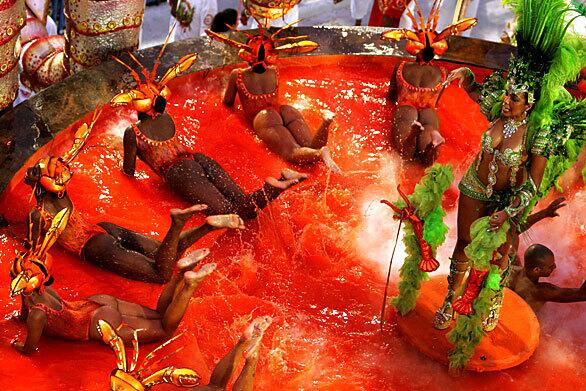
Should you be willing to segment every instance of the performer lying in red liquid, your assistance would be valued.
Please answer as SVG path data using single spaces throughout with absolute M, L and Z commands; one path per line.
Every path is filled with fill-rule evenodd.
M 304 53 L 317 49 L 317 44 L 310 41 L 304 41 L 277 46 L 282 40 L 290 40 L 295 38 L 274 39 L 280 32 L 292 25 L 287 25 L 267 38 L 261 22 L 259 25 L 259 32 L 256 36 L 243 32 L 249 39 L 247 44 L 242 44 L 210 31 L 205 32 L 212 38 L 241 50 L 238 55 L 250 65 L 244 69 L 237 68 L 231 72 L 223 98 L 223 103 L 229 106 L 233 106 L 237 93 L 246 116 L 251 121 L 256 134 L 268 145 L 269 149 L 290 163 L 302 165 L 311 164 L 321 160 L 334 172 L 341 172 L 332 159 L 329 150 L 326 146 L 333 116 L 327 113 L 314 136 L 299 111 L 290 105 L 281 105 L 278 100 L 278 90 L 279 74 L 276 62 L 279 52 L 296 53 Z
M 427 165 L 432 164 L 439 152 L 439 148 L 445 141 L 439 131 L 439 120 L 435 109 L 447 77 L 445 68 L 435 65 L 431 63 L 435 56 L 443 54 L 447 49 L 446 38 L 473 27 L 478 21 L 473 18 L 467 18 L 447 27 L 439 33 L 435 31 L 440 10 L 441 0 L 433 6 L 425 26 L 420 26 L 411 11 L 407 8 L 407 13 L 417 30 L 395 29 L 382 33 L 382 39 L 394 41 L 408 39 L 406 50 L 416 57 L 416 62 L 401 62 L 397 67 L 391 80 L 390 93 L 390 99 L 396 101 L 398 106 L 394 116 L 391 138 L 392 144 L 406 160 L 416 159 Z M 415 0 L 415 5 L 419 15 L 422 16 L 419 6 Z
M 37 347 L 42 334 L 46 334 L 68 340 L 102 340 L 96 325 L 101 320 L 106 321 L 116 328 L 123 324 L 120 334 L 123 339 L 128 342 L 133 338 L 133 330 L 142 329 L 139 340 L 147 342 L 169 338 L 177 328 L 187 308 L 193 292 L 197 287 L 216 267 L 214 263 L 205 265 L 197 272 L 190 271 L 210 252 L 206 249 L 197 251 L 177 262 L 178 271 L 164 288 L 159 298 L 156 309 L 151 309 L 142 305 L 125 301 L 109 295 L 95 295 L 82 300 L 74 301 L 63 300 L 56 291 L 47 287 L 54 281 L 50 275 L 51 259 L 47 251 L 56 240 L 66 223 L 65 215 L 68 210 L 65 209 L 57 213 L 45 235 L 34 240 L 31 235 L 28 242 L 30 249 L 17 255 L 10 272 L 12 280 L 10 293 L 12 297 L 20 295 L 22 303 L 20 318 L 27 323 L 27 336 L 25 342 L 13 341 L 14 348 L 25 354 L 32 353 Z
M 204 204 L 208 206 L 206 213 L 213 214 L 227 214 L 234 213 L 246 220 L 256 218 L 257 209 L 262 209 L 271 201 L 278 197 L 283 191 L 307 178 L 306 175 L 287 169 L 282 170 L 280 178 L 269 177 L 262 188 L 251 194 L 245 194 L 242 190 L 219 164 L 211 158 L 202 154 L 193 152 L 179 141 L 173 119 L 164 111 L 171 93 L 167 83 L 190 68 L 197 58 L 196 54 L 185 55 L 176 65 L 169 69 L 159 82 L 154 80 L 159 61 L 168 42 L 168 37 L 150 74 L 130 52 L 130 57 L 138 63 L 146 80 L 142 82 L 138 74 L 130 67 L 117 59 L 123 65 L 128 68 L 138 85 L 138 89 L 134 89 L 117 95 L 111 101 L 112 106 L 129 105 L 137 111 L 139 122 L 126 129 L 124 136 L 124 155 L 123 170 L 127 175 L 134 176 L 137 157 L 144 161 L 153 171 L 167 182 L 175 191 L 192 204 Z
M 34 237 L 39 236 L 49 228 L 51 221 L 58 212 L 65 209 L 65 225 L 57 241 L 63 248 L 100 267 L 104 268 L 127 278 L 149 282 L 162 283 L 169 281 L 178 258 L 191 246 L 205 235 L 217 229 L 226 228 L 243 228 L 243 221 L 235 214 L 208 216 L 204 225 L 183 231 L 184 226 L 191 217 L 200 211 L 206 210 L 207 205 L 195 205 L 184 210 L 174 209 L 170 210 L 171 224 L 162 242 L 109 222 L 102 222 L 97 225 L 90 224 L 74 207 L 67 191 L 66 186 L 72 175 L 69 164 L 81 149 L 95 121 L 96 116 L 90 127 L 84 124 L 78 130 L 73 148 L 60 158 L 53 156 L 41 159 L 36 165 L 28 169 L 24 181 L 32 187 L 37 204 L 29 214 L 29 222 Z

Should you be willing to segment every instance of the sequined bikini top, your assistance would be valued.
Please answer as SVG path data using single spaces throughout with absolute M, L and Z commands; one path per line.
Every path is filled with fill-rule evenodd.
M 481 141 L 483 152 L 487 153 L 492 154 L 506 166 L 509 167 L 513 167 L 518 166 L 522 163 L 524 150 L 523 146 L 525 143 L 525 139 L 519 150 L 514 150 L 511 148 L 507 148 L 503 151 L 493 148 L 493 139 L 488 131 L 482 134 Z
M 517 174 L 523 162 L 523 158 L 525 150 L 527 132 L 524 133 L 522 142 L 518 150 L 507 148 L 503 151 L 500 150 L 493 147 L 493 138 L 487 130 L 481 137 L 481 143 L 482 147 L 481 152 L 477 158 L 475 168 L 477 172 L 485 152 L 494 156 L 489 164 L 488 181 L 484 192 L 489 199 L 493 193 L 493 187 L 497 181 L 498 165 L 496 161 L 497 159 L 510 169 L 510 177 L 509 179 L 511 188 L 515 188 L 517 181 Z M 495 122 L 492 122 L 488 128 L 491 129 Z

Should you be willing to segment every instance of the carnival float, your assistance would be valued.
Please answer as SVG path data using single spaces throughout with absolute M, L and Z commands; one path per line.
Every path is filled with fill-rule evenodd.
M 245 7 L 261 22 L 258 30 L 216 34 L 136 51 L 144 1 L 66 0 L 68 20 L 66 38 L 52 38 L 29 28 L 21 81 L 37 94 L 0 116 L 1 283 L 0 388 L 14 390 L 112 390 L 173 389 L 209 384 L 207 389 L 261 390 L 583 389 L 584 325 L 580 303 L 550 308 L 538 320 L 530 306 L 506 285 L 515 247 L 541 242 L 555 251 L 565 283 L 579 284 L 584 250 L 583 146 L 586 142 L 586 106 L 566 83 L 576 81 L 586 62 L 583 39 L 573 35 L 564 0 L 507 0 L 518 16 L 517 47 L 457 36 L 477 23 L 470 17 L 445 27 L 436 25 L 442 1 L 435 1 L 429 16 L 407 10 L 416 30 L 360 27 L 270 27 L 270 20 L 279 18 L 300 1 L 245 0 Z M 2 59 L 0 103 L 13 101 L 18 83 L 14 38 L 27 20 L 42 20 L 36 12 L 26 18 L 24 0 L 5 0 L 0 6 L 13 11 L 0 39 Z M 526 227 L 557 212 L 530 218 L 562 194 L 567 199 L 562 217 Z

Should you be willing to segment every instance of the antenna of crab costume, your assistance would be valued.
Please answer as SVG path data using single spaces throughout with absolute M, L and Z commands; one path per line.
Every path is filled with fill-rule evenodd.
M 150 75 L 150 77 L 153 81 L 156 76 L 156 72 L 158 68 L 160 61 L 169 42 L 171 35 L 173 32 L 176 26 L 177 22 L 174 22 L 174 23 L 166 38 L 166 39 L 157 57 Z

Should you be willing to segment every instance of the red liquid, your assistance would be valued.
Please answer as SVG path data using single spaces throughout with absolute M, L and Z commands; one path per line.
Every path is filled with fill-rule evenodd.
M 227 353 L 252 317 L 268 314 L 276 319 L 264 338 L 255 383 L 257 390 L 322 390 L 493 389 L 515 390 L 578 389 L 583 386 L 584 328 L 582 305 L 555 305 L 544 315 L 542 345 L 528 363 L 500 373 L 468 374 L 456 379 L 448 377 L 446 368 L 419 354 L 396 330 L 394 310 L 388 310 L 385 334 L 379 334 L 379 320 L 386 267 L 396 228 L 388 208 L 379 205 L 380 198 L 395 199 L 398 182 L 409 192 L 424 172 L 419 166 L 402 164 L 387 143 L 393 107 L 385 98 L 395 61 L 388 58 L 335 56 L 283 60 L 280 91 L 284 102 L 298 104 L 314 130 L 320 122 L 319 108 L 337 113 L 329 140 L 334 158 L 347 174 L 328 176 L 322 164 L 308 170 L 312 178 L 283 194 L 241 232 L 225 232 L 207 237 L 195 247 L 213 246 L 207 261 L 220 263 L 218 269 L 195 294 L 181 326 L 183 350 L 163 364 L 196 369 L 206 383 L 215 364 Z M 31 206 L 31 189 L 22 183 L 23 169 L 2 196 L 1 211 L 14 225 L 2 231 L 0 305 L 4 316 L 0 331 L 0 390 L 106 390 L 110 371 L 116 366 L 111 349 L 96 343 L 70 343 L 43 336 L 38 351 L 27 358 L 10 348 L 10 340 L 25 336 L 25 326 L 10 319 L 20 300 L 9 298 L 9 270 L 15 250 L 26 233 L 23 222 Z M 68 190 L 76 208 L 92 222 L 110 221 L 161 239 L 170 222 L 168 209 L 187 206 L 143 162 L 137 161 L 137 178 L 128 178 L 120 171 L 123 129 L 136 118 L 126 110 L 105 109 L 85 148 L 73 164 L 74 175 Z M 223 107 L 219 98 L 227 76 L 226 71 L 190 75 L 174 81 L 169 110 L 185 143 L 217 160 L 247 192 L 259 188 L 267 176 L 277 176 L 285 164 L 254 137 L 240 110 Z M 123 279 L 79 260 L 56 246 L 52 249 L 54 288 L 67 300 L 103 292 L 153 307 L 162 287 Z M 446 90 L 438 107 L 442 133 L 446 139 L 439 161 L 453 163 L 458 179 L 479 149 L 479 137 L 488 125 L 477 106 L 455 85 Z M 582 194 L 563 212 L 564 220 L 547 221 L 532 231 L 532 240 L 540 239 L 558 253 L 558 284 L 580 285 L 580 261 L 585 255 L 579 215 L 586 205 Z M 69 149 L 74 127 L 65 131 L 30 159 L 30 164 L 49 153 L 57 154 Z M 446 196 L 445 208 L 451 212 L 452 235 L 442 248 L 439 259 L 445 270 L 454 240 L 455 184 Z M 400 253 L 395 257 L 393 292 L 401 259 Z M 141 357 L 157 345 L 143 345 Z M 477 75 L 486 76 L 486 70 L 474 69 Z M 552 244 L 552 229 L 559 233 Z M 559 255 L 571 251 L 571 259 Z

